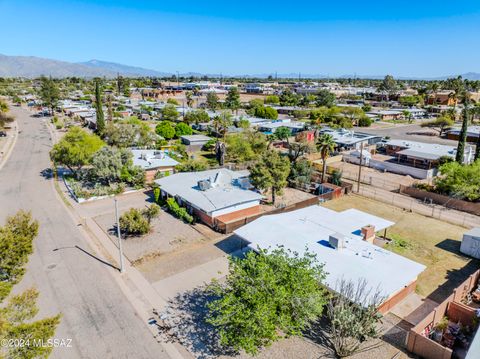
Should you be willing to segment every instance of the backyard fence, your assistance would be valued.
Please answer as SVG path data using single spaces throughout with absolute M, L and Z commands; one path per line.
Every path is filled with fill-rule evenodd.
M 469 228 L 480 226 L 480 217 L 471 214 L 450 209 L 440 205 L 434 204 L 427 204 L 417 199 L 397 193 L 390 192 L 390 191 L 366 185 L 360 185 L 360 191 L 356 194 L 401 208 L 408 211 L 417 213 L 426 216 L 439 219 L 446 222 Z M 356 184 L 354 188 L 356 192 Z

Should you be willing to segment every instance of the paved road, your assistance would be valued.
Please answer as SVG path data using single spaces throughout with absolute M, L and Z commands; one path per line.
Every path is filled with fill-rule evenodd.
M 34 218 L 40 221 L 40 232 L 35 244 L 35 251 L 30 259 L 26 276 L 19 285 L 15 287 L 16 292 L 35 285 L 39 290 L 40 317 L 60 313 L 63 317 L 55 338 L 72 338 L 72 348 L 57 348 L 52 354 L 53 358 L 168 358 L 166 354 L 124 296 L 104 264 L 87 253 L 93 254 L 84 237 L 58 198 L 50 180 L 44 178 L 40 173 L 49 166 L 48 153 L 51 147 L 50 136 L 43 119 L 31 118 L 28 110 L 13 108 L 12 112 L 17 117 L 20 133 L 14 151 L 0 173 L 0 223 L 3 223 L 6 216 L 14 213 L 19 209 L 31 210 Z
M 428 128 L 423 128 L 417 124 L 409 124 L 405 125 L 398 125 L 390 127 L 382 128 L 360 128 L 355 131 L 362 132 L 382 136 L 389 136 L 393 139 L 401 139 L 405 140 L 422 142 L 442 144 L 447 145 L 456 146 L 457 141 L 450 140 L 445 138 L 441 138 L 436 136 L 421 135 L 417 133 L 433 132 L 436 133 L 436 131 Z

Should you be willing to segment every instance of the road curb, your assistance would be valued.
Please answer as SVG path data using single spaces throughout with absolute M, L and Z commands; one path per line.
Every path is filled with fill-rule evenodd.
M 15 121 L 15 130 L 14 134 L 13 139 L 7 147 L 5 154 L 0 162 L 0 170 L 2 169 L 5 164 L 8 160 L 11 154 L 12 153 L 18 138 L 19 129 L 18 128 L 18 123 L 19 122 Z

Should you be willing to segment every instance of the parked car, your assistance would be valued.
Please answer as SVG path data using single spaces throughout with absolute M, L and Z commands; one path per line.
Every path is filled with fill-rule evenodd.
M 4 131 L 0 131 L 0 137 L 6 137 L 7 135 L 8 134 Z

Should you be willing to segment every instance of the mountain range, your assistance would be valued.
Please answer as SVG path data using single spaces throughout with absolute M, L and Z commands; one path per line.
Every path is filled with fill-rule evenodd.
M 68 77 L 83 77 L 87 78 L 98 77 L 103 77 L 112 78 L 118 75 L 126 77 L 160 77 L 171 76 L 172 73 L 164 72 L 116 63 L 97 60 L 93 60 L 75 63 L 50 59 L 31 56 L 9 56 L 0 54 L 0 77 L 20 77 L 31 78 L 38 77 L 42 75 L 59 78 Z M 319 74 L 308 74 L 286 73 L 275 75 L 279 78 L 318 78 L 334 78 L 336 77 Z M 385 77 L 382 75 L 363 76 L 353 75 L 342 75 L 335 78 L 346 78 L 379 79 Z M 222 74 L 204 74 L 193 72 L 179 74 L 184 77 L 197 76 L 220 77 Z M 273 74 L 250 74 L 246 75 L 237 75 L 233 77 L 241 78 L 267 78 Z M 453 75 L 434 78 L 404 77 L 398 77 L 398 79 L 407 80 L 407 79 L 442 80 L 459 75 Z M 474 80 L 480 80 L 480 73 L 469 72 L 460 75 L 465 79 Z

